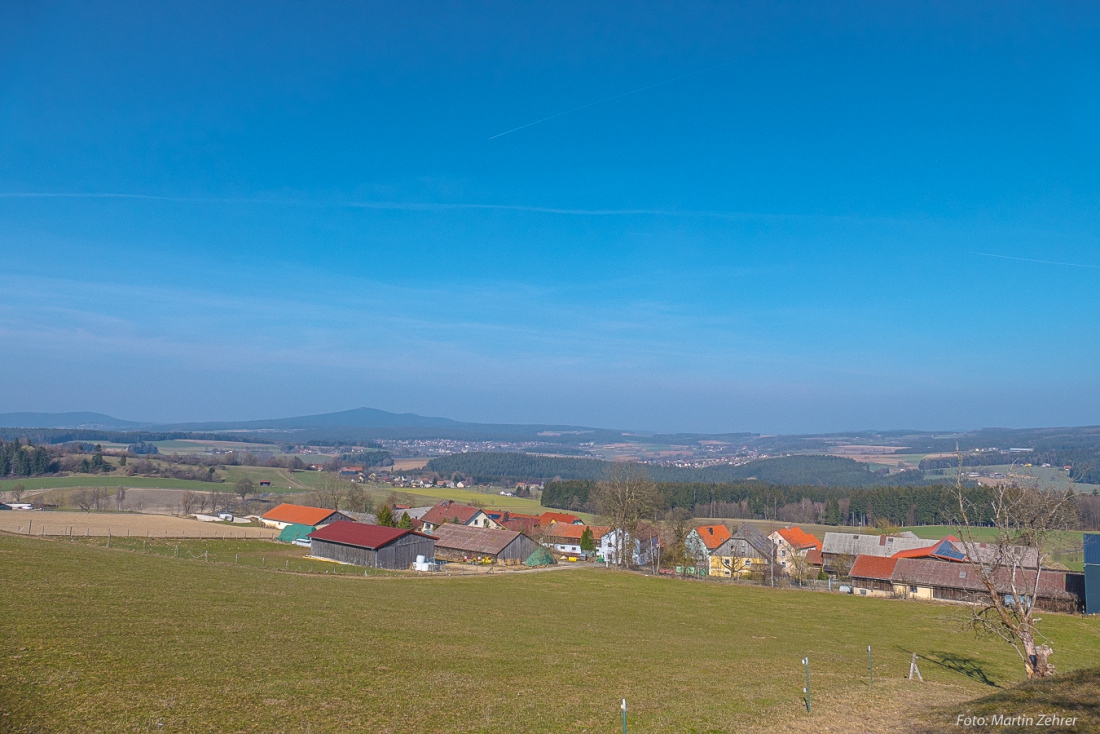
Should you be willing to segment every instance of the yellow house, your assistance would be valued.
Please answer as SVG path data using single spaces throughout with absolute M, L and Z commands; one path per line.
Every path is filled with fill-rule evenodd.
M 747 523 L 735 533 L 725 538 L 711 550 L 709 556 L 710 560 L 709 575 L 726 578 L 743 577 L 766 571 L 774 555 L 774 547 L 769 539 L 753 525 Z

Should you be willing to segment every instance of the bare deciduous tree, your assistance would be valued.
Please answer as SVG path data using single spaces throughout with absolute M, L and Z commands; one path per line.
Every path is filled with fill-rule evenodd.
M 790 577 L 795 579 L 800 585 L 811 576 L 814 566 L 810 563 L 805 550 L 794 549 L 788 556 L 788 564 L 787 569 Z
M 25 485 L 21 484 L 15 484 L 10 491 L 11 496 L 13 502 L 17 503 L 21 502 L 23 496 L 25 492 Z
M 234 488 L 242 503 L 245 501 L 248 495 L 254 493 L 255 486 L 252 480 L 248 476 L 240 479 L 235 483 Z
M 108 497 L 106 489 L 97 487 L 92 489 L 91 496 L 91 501 L 93 509 L 97 512 L 101 512 L 103 509 Z
M 116 506 L 117 510 L 121 512 L 123 508 L 126 497 L 126 488 L 122 486 L 118 486 L 116 490 Z
M 837 574 L 838 579 L 845 580 L 849 578 L 852 567 L 855 561 L 855 556 L 848 554 L 841 554 L 831 561 L 832 570 Z
M 643 468 L 639 465 L 620 462 L 609 467 L 607 479 L 598 483 L 592 494 L 592 501 L 599 514 L 615 533 L 615 564 L 621 566 L 632 566 L 634 557 L 633 548 L 637 541 L 639 525 L 643 518 L 650 516 L 657 505 L 658 496 L 656 485 L 648 479 Z
M 179 507 L 182 515 L 189 515 L 193 514 L 196 506 L 200 501 L 196 494 L 188 490 L 181 493 L 179 500 Z
M 691 531 L 690 516 L 684 508 L 674 508 L 667 513 L 665 523 L 667 531 L 668 542 L 664 560 L 673 567 L 678 566 L 685 567 L 688 563 L 687 537 Z
M 314 493 L 318 506 L 328 509 L 339 510 L 341 503 L 346 497 L 350 484 L 337 476 L 326 472 L 321 476 L 321 480 L 317 489 Z
M 1028 678 L 1043 678 L 1054 674 L 1048 658 L 1053 652 L 1036 626 L 1042 620 L 1035 615 L 1039 587 L 1057 531 L 1066 528 L 1072 520 L 1074 510 L 1072 484 L 1064 490 L 1041 489 L 1032 483 L 1007 482 L 991 489 L 982 506 L 974 498 L 982 495 L 966 492 L 961 481 L 962 456 L 955 492 L 958 509 L 956 530 L 965 549 L 967 560 L 986 590 L 972 610 L 968 623 L 975 631 L 996 635 L 1012 646 L 1021 658 Z M 975 530 L 980 518 L 988 518 L 995 533 L 993 540 Z
M 373 500 L 363 487 L 353 484 L 347 488 L 345 500 L 348 510 L 359 513 L 368 513 L 373 512 L 374 508 Z
M 216 513 L 221 509 L 226 508 L 229 502 L 229 497 L 225 494 L 215 489 L 209 496 L 211 507 L 211 512 Z
M 93 506 L 92 500 L 88 491 L 86 488 L 81 488 L 73 497 L 74 500 L 79 508 L 83 511 L 90 512 Z

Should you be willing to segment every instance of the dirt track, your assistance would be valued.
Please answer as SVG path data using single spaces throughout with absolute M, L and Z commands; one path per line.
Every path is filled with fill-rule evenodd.
M 116 536 L 187 538 L 274 538 L 278 532 L 268 528 L 210 523 L 170 516 L 127 513 L 46 512 L 40 511 L 2 511 L 0 515 L 0 531 L 34 535 L 72 535 L 106 536 L 110 534 Z

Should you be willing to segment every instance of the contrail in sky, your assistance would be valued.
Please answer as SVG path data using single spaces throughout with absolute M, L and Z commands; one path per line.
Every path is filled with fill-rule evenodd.
M 515 204 L 444 202 L 412 202 L 365 200 L 325 201 L 244 197 L 195 197 L 103 192 L 81 193 L 39 192 L 0 192 L 0 199 L 115 199 L 210 204 L 250 204 L 318 208 L 333 208 L 427 212 L 473 210 L 526 212 L 540 214 L 606 217 L 633 216 L 684 217 L 728 219 L 792 219 L 815 218 L 809 215 L 777 214 L 750 212 L 647 208 L 595 208 L 591 209 Z
M 734 62 L 730 61 L 693 72 L 680 76 L 592 102 L 559 112 L 491 136 L 489 141 L 526 128 L 584 109 L 611 101 L 619 99 L 707 72 L 733 64 Z
M 972 251 L 971 254 L 981 256 L 1010 260 L 1042 264 L 1083 268 L 1092 269 L 1100 269 L 1100 265 L 1085 264 L 1054 261 L 1050 261 L 1035 259 L 1001 255 L 991 253 L 977 252 Z

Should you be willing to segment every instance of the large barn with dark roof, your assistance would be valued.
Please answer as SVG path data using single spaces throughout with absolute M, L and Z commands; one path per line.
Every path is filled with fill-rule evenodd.
M 435 551 L 435 537 L 411 530 L 359 523 L 340 521 L 310 533 L 312 556 L 353 565 L 396 570 L 408 570 L 420 555 L 431 561 Z

